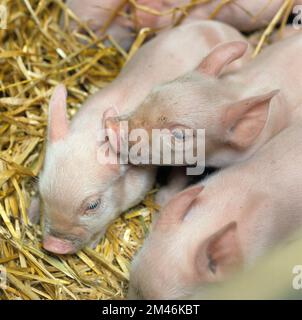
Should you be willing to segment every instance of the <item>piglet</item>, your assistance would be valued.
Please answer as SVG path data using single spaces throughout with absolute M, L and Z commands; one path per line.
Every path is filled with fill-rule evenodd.
M 221 0 L 215 0 L 206 2 L 190 8 L 191 0 L 159 0 L 155 1 L 149 0 L 136 0 L 136 7 L 127 2 L 120 0 L 87 0 L 84 2 L 81 0 L 68 0 L 66 4 L 82 21 L 87 23 L 96 34 L 100 36 L 104 34 L 103 30 L 111 16 L 119 9 L 124 13 L 117 15 L 108 28 L 108 34 L 112 35 L 120 44 L 126 48 L 130 46 L 136 30 L 145 27 L 149 27 L 155 30 L 162 30 L 170 27 L 181 18 L 182 12 L 179 8 L 188 7 L 188 13 L 184 20 L 185 23 L 189 23 L 193 20 L 204 20 L 209 18 L 221 4 Z M 224 22 L 233 26 L 241 31 L 253 31 L 265 26 L 271 21 L 283 3 L 283 0 L 255 0 L 251 1 L 245 0 L 239 0 L 235 1 L 230 1 L 224 4 L 213 17 L 217 20 Z M 77 24 L 73 22 L 69 25 L 72 30 L 77 28 Z M 296 0 L 293 4 L 302 4 L 302 0 Z
M 84 0 L 86 1 L 78 0 L 67 0 L 66 5 L 82 22 L 87 24 L 87 25 L 96 35 L 100 37 L 107 33 L 117 40 L 122 47 L 129 48 L 134 38 L 134 34 L 131 21 L 125 17 L 121 16 L 117 16 L 110 24 L 108 24 L 114 12 L 120 8 L 121 0 Z M 71 31 L 77 30 L 82 28 L 76 21 L 71 19 L 68 26 Z M 64 15 L 61 16 L 61 24 L 64 25 Z
M 113 156 L 109 151 L 109 143 L 105 141 L 102 132 L 104 128 L 103 124 L 109 116 L 124 112 L 128 113 L 140 104 L 154 86 L 163 82 L 172 80 L 194 68 L 202 56 L 206 55 L 216 43 L 243 38 L 235 29 L 221 23 L 210 21 L 205 21 L 179 27 L 161 34 L 156 38 L 143 46 L 127 64 L 114 82 L 88 99 L 69 124 L 66 113 L 67 101 L 67 91 L 61 84 L 54 90 L 49 106 L 48 141 L 45 162 L 39 181 L 39 188 L 41 196 L 45 203 L 45 225 L 43 247 L 48 250 L 55 253 L 64 254 L 75 252 L 87 244 L 95 243 L 102 236 L 108 225 L 122 212 L 140 202 L 152 187 L 155 179 L 155 168 L 150 167 L 144 168 L 109 161 Z M 109 157 L 107 158 L 101 149 L 109 152 Z
M 206 2 L 190 8 L 190 0 L 179 0 L 175 1 L 163 0 L 156 1 L 148 0 L 137 0 L 138 5 L 135 12 L 136 21 L 139 27 L 150 27 L 156 29 L 161 29 L 170 26 L 181 17 L 181 10 L 177 10 L 177 8 L 188 7 L 188 14 L 184 21 L 185 22 L 191 21 L 193 19 L 208 19 L 212 16 L 215 19 L 231 25 L 241 31 L 250 32 L 261 28 L 267 25 L 273 18 L 284 2 L 283 0 L 266 1 L 260 0 L 255 0 L 251 1 L 245 0 L 227 1 L 222 5 L 221 0 L 204 1 Z M 163 14 L 153 14 L 144 8 L 149 8 Z M 292 5 L 301 5 L 302 1 L 300 0 L 295 0 Z
M 197 140 L 195 136 L 185 136 L 186 130 L 205 129 L 205 158 L 207 166 L 224 167 L 247 159 L 252 155 L 273 136 L 289 125 L 301 111 L 302 98 L 301 94 L 300 75 L 302 71 L 302 63 L 296 54 L 302 51 L 302 37 L 298 33 L 274 44 L 266 48 L 255 58 L 236 71 L 222 74 L 223 69 L 231 62 L 243 56 L 247 48 L 247 44 L 240 41 L 221 44 L 214 48 L 208 56 L 204 58 L 195 70 L 173 81 L 155 87 L 141 105 L 133 112 L 121 118 L 113 118 L 107 121 L 108 127 L 120 134 L 119 127 L 117 121 L 127 121 L 130 135 L 134 129 L 144 129 L 148 134 L 141 144 L 141 149 L 149 149 L 149 164 L 156 155 L 162 158 L 165 148 L 153 148 L 153 135 L 154 129 L 165 130 L 171 141 L 171 152 L 175 155 L 180 152 L 196 153 Z M 138 143 L 135 139 L 129 142 L 129 148 L 123 151 L 117 146 L 112 145 L 116 152 L 129 153 L 133 162 L 139 159 L 130 150 Z M 172 146 L 181 142 L 190 144 L 192 149 L 177 149 Z M 184 155 L 182 164 L 186 164 Z M 149 113 L 150 107 L 155 112 Z M 120 138 L 125 138 L 123 133 Z
M 196 185 L 174 196 L 162 211 L 143 247 L 132 263 L 128 298 L 133 299 L 173 299 L 182 298 L 198 291 L 200 297 L 206 298 L 207 288 L 229 278 L 236 273 L 249 268 L 262 256 L 302 226 L 302 174 L 301 170 L 302 154 L 302 130 L 300 116 L 295 124 L 285 129 L 264 146 L 257 154 L 244 163 L 230 167 L 210 177 L 201 185 Z

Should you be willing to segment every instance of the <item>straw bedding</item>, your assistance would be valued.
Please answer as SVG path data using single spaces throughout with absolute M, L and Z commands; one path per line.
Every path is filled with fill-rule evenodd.
M 95 250 L 87 248 L 75 255 L 65 256 L 57 256 L 49 254 L 41 248 L 41 226 L 30 224 L 27 214 L 31 198 L 37 194 L 37 177 L 42 166 L 45 152 L 45 136 L 47 121 L 48 101 L 54 86 L 60 82 L 65 83 L 69 93 L 68 102 L 70 118 L 74 115 L 88 95 L 105 86 L 117 76 L 124 63 L 128 60 L 143 42 L 147 32 L 141 32 L 128 54 L 123 51 L 113 39 L 109 39 L 111 46 L 105 46 L 84 24 L 85 34 L 71 34 L 59 26 L 59 18 L 62 12 L 70 19 L 78 20 L 65 6 L 62 0 L 26 0 L 10 1 L 1 1 L 8 9 L 7 29 L 0 30 L 0 265 L 6 268 L 7 285 L 0 288 L 0 299 L 102 299 L 123 298 L 127 289 L 128 271 L 131 259 L 146 235 L 156 207 L 153 201 L 153 191 L 148 195 L 142 204 L 124 214 L 114 222 Z M 287 13 L 291 0 L 286 2 L 264 33 L 255 52 L 257 54 L 276 25 Z M 201 1 L 192 1 L 190 6 L 181 10 L 189 9 Z M 135 1 L 130 2 L 135 6 Z

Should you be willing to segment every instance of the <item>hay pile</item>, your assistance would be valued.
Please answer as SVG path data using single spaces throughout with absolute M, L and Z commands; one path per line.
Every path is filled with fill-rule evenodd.
M 27 213 L 31 197 L 36 194 L 36 179 L 43 163 L 45 148 L 45 133 L 47 122 L 48 101 L 53 88 L 57 83 L 62 82 L 67 85 L 69 94 L 68 102 L 70 118 L 74 115 L 88 95 L 105 86 L 117 76 L 125 61 L 129 59 L 142 42 L 145 35 L 141 33 L 128 55 L 111 38 L 112 47 L 105 47 L 85 25 L 86 35 L 75 34 L 71 35 L 60 27 L 59 20 L 62 10 L 72 19 L 78 20 L 65 6 L 61 0 L 31 0 L 13 1 L 1 1 L 8 9 L 7 29 L 0 31 L 0 194 L 0 266 L 6 267 L 7 286 L 0 288 L 0 299 L 98 299 L 123 298 L 127 288 L 129 262 L 145 236 L 151 221 L 152 214 L 156 209 L 151 193 L 140 206 L 122 215 L 109 229 L 105 237 L 95 250 L 85 249 L 76 255 L 60 257 L 49 254 L 41 249 L 41 227 L 29 224 Z M 275 22 L 281 18 L 279 14 L 262 38 L 256 53 L 260 50 L 266 37 L 274 28 Z M 134 7 L 136 1 L 130 1 Z
M 43 162 L 48 103 L 50 94 L 57 83 L 63 82 L 67 85 L 69 93 L 68 101 L 70 116 L 74 114 L 89 94 L 105 86 L 116 77 L 127 56 L 116 47 L 107 48 L 90 33 L 85 38 L 88 44 L 81 42 L 82 36 L 71 36 L 59 27 L 58 21 L 62 9 L 60 1 L 26 1 L 8 1 L 9 14 L 8 29 L 0 31 L 1 48 L 0 53 L 0 217 L 0 264 L 6 267 L 8 284 L 4 291 L 0 289 L 0 299 L 98 299 L 119 298 L 123 297 L 128 276 L 129 261 L 145 234 L 152 210 L 150 196 L 141 206 L 127 213 L 113 224 L 95 251 L 87 249 L 73 256 L 60 257 L 52 256 L 41 249 L 41 231 L 39 226 L 33 226 L 29 223 L 27 215 L 30 199 L 36 192 L 35 178 L 40 170 Z

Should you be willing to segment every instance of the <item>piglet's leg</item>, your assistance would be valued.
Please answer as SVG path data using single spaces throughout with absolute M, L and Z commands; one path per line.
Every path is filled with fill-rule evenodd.
M 165 205 L 175 194 L 181 191 L 186 188 L 189 182 L 189 178 L 186 174 L 186 168 L 184 167 L 175 167 L 172 171 L 169 178 L 168 185 L 162 187 L 156 195 L 155 199 L 156 203 L 160 205 L 161 207 Z
M 102 232 L 94 236 L 91 242 L 89 243 L 88 247 L 93 248 L 91 249 L 95 249 L 99 243 L 101 239 L 104 235 L 104 233 Z
M 40 198 L 38 197 L 32 197 L 29 209 L 28 210 L 28 215 L 29 221 L 33 224 L 38 224 L 40 220 Z

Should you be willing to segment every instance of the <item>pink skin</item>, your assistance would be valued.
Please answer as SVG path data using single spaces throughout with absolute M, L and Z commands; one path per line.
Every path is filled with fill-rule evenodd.
M 267 43 L 263 45 L 265 46 L 278 42 L 287 38 L 293 36 L 302 32 L 302 29 L 295 29 L 292 25 L 288 24 L 282 29 L 282 33 L 280 29 L 276 29 L 268 39 Z M 256 47 L 259 42 L 260 37 L 261 35 L 261 31 L 254 33 L 250 36 L 248 37 L 249 43 Z
M 148 27 L 161 30 L 172 26 L 175 21 L 180 17 L 180 12 L 173 12 L 172 8 L 181 7 L 190 3 L 190 0 L 159 0 L 155 1 L 151 0 L 136 0 L 137 4 L 163 13 L 171 12 L 169 14 L 159 15 L 154 15 L 138 8 L 133 8 L 134 22 L 124 16 L 118 16 L 113 22 L 107 32 L 112 35 L 123 47 L 128 48 L 133 40 L 134 30 L 139 28 Z M 237 0 L 225 5 L 214 18 L 220 21 L 231 25 L 241 31 L 253 31 L 265 26 L 271 21 L 283 2 L 283 0 L 264 0 Z M 101 29 L 107 21 L 110 15 L 120 4 L 122 0 L 86 0 L 85 3 L 81 0 L 68 0 L 67 5 L 83 22 L 87 22 L 98 35 L 102 35 Z M 201 20 L 208 19 L 215 9 L 221 2 L 221 0 L 214 0 L 207 3 L 198 5 L 190 11 L 188 17 L 183 21 L 188 24 L 193 20 Z M 293 4 L 302 4 L 302 0 L 296 0 Z M 76 29 L 76 23 L 71 23 L 71 28 Z M 129 5 L 125 5 L 124 9 L 129 11 Z
M 56 88 L 50 101 L 49 110 L 48 141 L 45 163 L 39 181 L 39 190 L 45 205 L 45 231 L 44 240 L 47 250 L 58 253 L 66 253 L 66 241 L 72 242 L 69 252 L 75 252 L 87 244 L 96 243 L 104 233 L 108 225 L 122 212 L 140 202 L 152 187 L 154 183 L 156 170 L 150 167 L 146 168 L 127 165 L 112 165 L 100 164 L 98 160 L 98 137 L 106 118 L 117 113 L 128 113 L 141 103 L 154 86 L 174 79 L 196 67 L 201 57 L 206 55 L 218 42 L 243 38 L 237 31 L 230 27 L 217 22 L 205 21 L 179 27 L 163 33 L 142 47 L 125 67 L 113 83 L 89 98 L 69 124 L 66 115 L 66 89 L 61 85 Z M 63 241 L 54 241 L 53 236 Z M 111 148 L 108 142 L 105 147 Z
M 37 196 L 31 198 L 31 200 L 30 205 L 28 209 L 28 217 L 31 223 L 34 224 L 38 224 L 40 219 L 40 200 Z
M 300 33 L 302 30 L 300 29 L 294 29 L 293 25 L 287 24 L 281 31 L 280 29 L 276 29 L 268 39 L 267 43 L 263 46 L 269 45 L 273 43 L 279 42 L 279 41 L 295 35 Z M 255 46 L 259 43 L 259 40 L 261 35 L 261 31 L 254 33 L 250 36 L 248 38 L 249 42 Z
M 258 153 L 244 163 L 230 167 L 209 178 L 204 182 L 204 186 L 198 185 L 188 189 L 175 196 L 162 211 L 142 249 L 135 258 L 132 264 L 128 299 L 178 299 L 198 292 L 199 296 L 206 298 L 208 286 L 226 280 L 240 270 L 244 270 L 250 267 L 262 256 L 302 226 L 302 203 L 301 199 L 302 185 L 302 177 L 300 165 L 302 160 L 302 131 L 300 117 L 295 124 L 281 132 L 260 149 Z
M 224 167 L 247 159 L 252 155 L 273 136 L 292 122 L 300 111 L 300 106 L 302 102 L 300 83 L 300 71 L 302 71 L 302 63 L 297 57 L 297 53 L 302 51 L 302 40 L 300 35 L 295 35 L 269 46 L 253 60 L 246 64 L 235 72 L 220 75 L 222 70 L 232 61 L 243 55 L 247 44 L 240 42 L 230 42 L 218 46 L 205 58 L 201 62 L 195 70 L 173 81 L 155 88 L 138 108 L 135 112 L 122 118 L 129 121 L 129 132 L 133 129 L 142 128 L 149 132 L 153 129 L 170 129 L 171 139 L 178 139 L 174 134 L 175 128 L 205 129 L 206 135 L 206 165 L 216 167 Z M 151 115 L 148 111 L 151 107 L 154 111 Z M 150 133 L 149 145 L 153 144 Z M 129 148 L 133 147 L 130 142 Z
M 188 178 L 185 173 L 186 168 L 182 167 L 173 167 L 172 171 L 170 174 L 167 185 L 160 188 L 155 197 L 155 202 L 162 207 L 163 206 L 165 205 L 172 196 L 184 189 L 188 184 Z
M 286 25 L 282 30 L 282 32 L 278 31 L 280 30 L 274 32 L 271 39 L 272 43 L 274 43 L 286 38 L 297 35 L 298 34 L 302 32 L 302 30 L 300 29 L 296 29 L 291 25 Z
M 213 18 L 219 21 L 229 24 L 241 31 L 253 31 L 261 28 L 267 25 L 275 15 L 283 3 L 283 0 L 252 0 L 235 0 L 225 5 L 220 9 L 218 14 Z M 190 3 L 190 0 L 176 0 L 178 1 L 164 0 L 155 1 L 149 0 L 138 0 L 137 3 L 156 10 L 160 12 L 166 12 L 170 11 L 169 15 L 156 16 L 138 9 L 136 13 L 139 27 L 149 27 L 159 29 L 171 26 L 180 16 L 180 12 L 172 14 L 171 8 L 181 7 Z M 208 19 L 221 2 L 220 0 L 213 0 L 208 3 L 200 4 L 190 11 L 188 17 L 183 21 L 188 22 L 194 19 L 199 20 L 204 19 Z M 294 5 L 302 4 L 301 0 L 294 1 Z
M 49 236 L 44 239 L 43 244 L 44 249 L 51 251 L 54 253 L 61 254 L 66 254 L 74 252 L 74 248 L 73 244 L 69 241 L 68 240 L 64 240 L 51 236 Z
M 250 32 L 266 26 L 274 17 L 281 6 L 285 2 L 282 0 L 252 0 L 254 1 L 246 0 L 235 0 L 224 6 L 215 17 L 215 19 L 231 25 L 237 28 L 238 30 Z M 189 17 L 197 19 L 203 19 L 208 17 L 214 10 L 221 1 L 219 0 L 214 0 L 207 4 L 199 6 L 193 10 Z M 302 5 L 302 0 L 296 0 L 292 3 L 295 5 Z
M 104 35 L 102 28 L 104 27 L 111 15 L 121 2 L 121 0 L 67 0 L 66 5 L 79 17 L 81 21 L 87 24 L 96 35 L 100 37 Z M 132 24 L 129 20 L 122 16 L 118 16 L 112 23 L 106 31 L 106 33 L 110 34 L 119 44 L 125 48 L 129 48 L 134 38 L 134 33 L 132 29 Z M 79 28 L 78 24 L 73 20 L 71 20 L 69 27 L 71 30 L 75 30 Z M 61 18 L 61 24 L 64 25 L 63 21 L 63 15 Z

